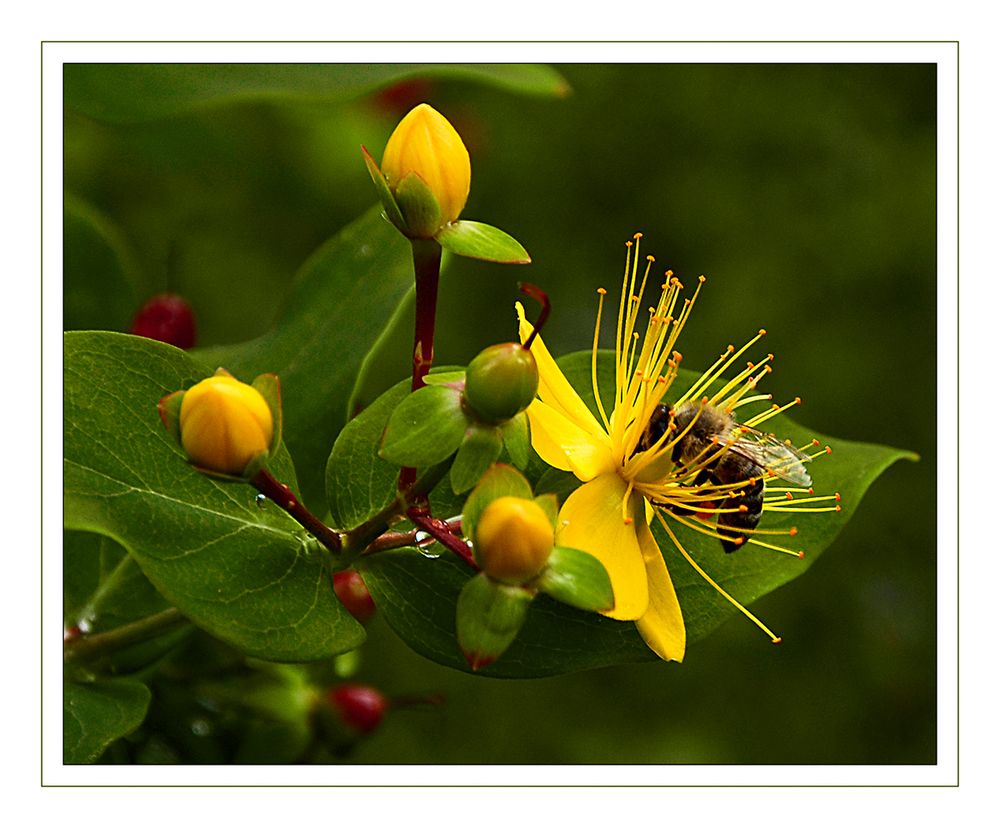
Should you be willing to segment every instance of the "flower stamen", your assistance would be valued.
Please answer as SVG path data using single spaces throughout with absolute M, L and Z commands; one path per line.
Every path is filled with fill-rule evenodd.
M 595 326 L 592 350 L 592 381 L 593 389 L 598 409 L 606 430 L 610 432 L 610 424 L 604 408 L 599 388 L 597 372 L 597 359 L 600 329 L 604 300 L 607 293 L 606 289 L 602 288 L 598 288 L 599 302 Z
M 776 643 L 780 642 L 781 638 L 776 635 L 754 615 L 713 580 L 694 560 L 681 543 L 659 511 L 656 511 L 657 517 L 673 543 L 687 561 L 703 579 L 711 585 L 714 589 L 747 617 Z

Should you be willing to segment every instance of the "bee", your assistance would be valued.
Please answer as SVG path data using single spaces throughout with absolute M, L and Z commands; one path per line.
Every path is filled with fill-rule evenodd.
M 811 487 L 811 479 L 803 464 L 810 460 L 809 456 L 774 436 L 736 422 L 731 413 L 722 408 L 696 401 L 686 401 L 674 408 L 658 405 L 648 422 L 638 446 L 639 450 L 648 449 L 657 443 L 673 422 L 678 439 L 672 450 L 672 461 L 681 466 L 701 467 L 693 482 L 697 486 L 708 482 L 722 486 L 747 484 L 731 491 L 721 502 L 716 526 L 726 553 L 734 552 L 756 528 L 762 517 L 766 476 L 775 476 L 798 486 Z M 674 509 L 681 511 L 696 511 L 674 505 Z

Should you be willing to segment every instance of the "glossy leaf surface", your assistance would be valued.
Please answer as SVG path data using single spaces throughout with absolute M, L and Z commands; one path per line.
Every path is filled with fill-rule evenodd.
M 111 743 L 135 730 L 145 717 L 151 698 L 149 689 L 143 683 L 127 679 L 116 679 L 85 684 L 68 682 L 64 686 L 64 708 L 63 731 L 64 750 L 63 761 L 67 764 L 87 764 L 96 761 Z
M 185 353 L 167 345 L 126 335 L 80 331 L 65 336 L 65 420 L 64 499 L 66 528 L 106 534 L 128 549 L 157 590 L 195 624 L 249 654 L 273 660 L 312 660 L 350 649 L 362 641 L 365 633 L 337 601 L 316 542 L 274 504 L 259 507 L 254 489 L 246 483 L 217 480 L 194 471 L 160 421 L 155 405 L 165 393 L 189 386 L 209 373 Z M 294 469 L 283 452 L 271 463 L 274 474 L 295 487 Z

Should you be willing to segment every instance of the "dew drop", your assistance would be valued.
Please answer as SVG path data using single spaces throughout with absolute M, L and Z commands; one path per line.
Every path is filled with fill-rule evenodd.
M 259 493 L 261 494 L 257 494 L 254 500 L 256 507 L 262 510 L 265 509 L 267 505 L 268 499 L 263 493 Z
M 211 731 L 211 725 L 205 718 L 197 718 L 192 720 L 190 726 L 192 733 L 197 736 L 207 736 Z

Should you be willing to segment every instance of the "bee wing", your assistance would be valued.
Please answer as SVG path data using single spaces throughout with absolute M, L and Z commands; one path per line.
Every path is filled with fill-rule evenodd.
M 745 425 L 736 425 L 732 433 L 735 442 L 729 450 L 749 459 L 764 469 L 785 480 L 796 485 L 807 487 L 812 485 L 811 478 L 803 464 L 812 458 L 788 443 L 782 441 L 772 434 L 764 433 Z

